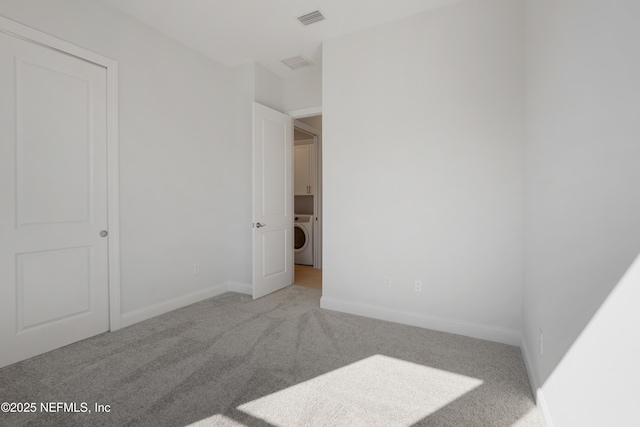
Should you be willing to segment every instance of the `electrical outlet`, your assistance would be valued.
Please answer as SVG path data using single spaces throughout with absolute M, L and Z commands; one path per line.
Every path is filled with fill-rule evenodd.
M 198 263 L 194 263 L 193 266 L 193 274 L 196 275 L 200 273 L 200 264 Z
M 422 292 L 422 281 L 420 280 L 415 280 L 414 284 L 416 293 L 417 292 Z
M 543 332 L 540 328 L 539 333 L 539 347 L 540 355 L 543 355 L 543 351 L 544 349 L 543 344 L 544 334 L 543 336 Z
M 391 278 L 388 276 L 384 276 L 384 278 L 383 283 L 385 287 L 391 287 Z

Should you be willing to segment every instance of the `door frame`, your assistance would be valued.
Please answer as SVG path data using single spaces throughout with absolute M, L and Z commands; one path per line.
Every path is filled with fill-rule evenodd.
M 2 16 L 0 16 L 0 32 L 98 65 L 106 69 L 107 99 L 107 207 L 109 239 L 108 244 L 108 277 L 109 299 L 109 321 L 110 331 L 120 330 L 121 310 L 120 256 L 119 243 L 120 238 L 119 219 L 119 180 L 118 147 L 118 63 L 114 60 L 45 33 Z
M 315 145 L 315 182 L 314 213 L 315 219 L 313 227 L 314 245 L 314 268 L 318 269 L 322 269 L 322 246 L 323 248 L 322 235 L 323 220 L 322 213 L 323 194 L 322 177 L 322 130 L 318 129 L 296 119 L 321 115 L 322 111 L 322 107 L 314 107 L 300 110 L 295 110 L 287 112 L 294 120 L 294 126 L 306 132 L 314 135 Z

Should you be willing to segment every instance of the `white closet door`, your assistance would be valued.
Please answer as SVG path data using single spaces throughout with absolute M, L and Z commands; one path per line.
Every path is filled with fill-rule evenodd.
M 108 237 L 99 235 L 107 228 L 107 131 L 106 69 L 85 60 L 0 32 L 0 181 L 0 349 L 0 367 L 103 332 L 109 329 L 108 276 Z

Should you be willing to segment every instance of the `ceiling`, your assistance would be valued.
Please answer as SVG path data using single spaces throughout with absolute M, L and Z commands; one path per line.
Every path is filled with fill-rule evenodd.
M 448 4 L 458 0 L 102 0 L 222 64 L 232 67 L 256 61 L 284 78 L 296 73 L 279 61 L 302 53 L 318 67 L 321 63 L 321 45 L 323 41 L 377 25 L 403 18 Z M 295 18 L 318 9 L 327 19 L 305 27 Z M 296 72 L 311 68 L 307 67 Z

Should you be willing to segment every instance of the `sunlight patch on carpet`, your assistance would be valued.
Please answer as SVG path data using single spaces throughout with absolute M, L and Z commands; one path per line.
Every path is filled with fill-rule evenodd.
M 238 410 L 277 426 L 308 425 L 321 425 L 330 420 L 339 420 L 341 425 L 355 426 L 360 425 L 409 425 L 419 421 L 474 389 L 482 384 L 481 380 L 381 355 L 375 355 L 304 382 L 238 406 Z

